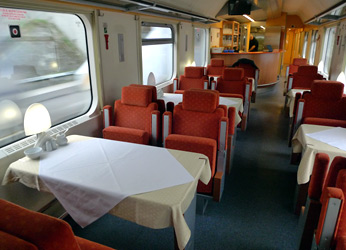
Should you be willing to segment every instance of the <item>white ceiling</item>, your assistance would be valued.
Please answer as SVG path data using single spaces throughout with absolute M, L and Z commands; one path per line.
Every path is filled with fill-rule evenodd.
M 262 9 L 259 9 L 252 11 L 250 16 L 257 20 L 263 21 L 270 17 L 274 18 L 280 16 L 281 12 L 286 12 L 290 15 L 298 15 L 302 20 L 304 22 L 319 14 L 338 3 L 344 2 L 344 0 L 250 0 Z M 154 2 L 167 6 L 183 10 L 208 17 L 226 19 L 233 17 L 226 15 L 216 16 L 228 1 L 229 0 L 174 0 L 176 1 L 168 0 L 158 0 Z

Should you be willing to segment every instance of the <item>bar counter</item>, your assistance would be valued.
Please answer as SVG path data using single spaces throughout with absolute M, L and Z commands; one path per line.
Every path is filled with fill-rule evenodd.
M 224 59 L 225 65 L 230 67 L 237 61 L 242 58 L 253 60 L 256 65 L 260 70 L 259 77 L 258 86 L 262 87 L 278 83 L 278 77 L 280 69 L 281 53 L 283 51 L 276 51 L 274 52 L 255 52 L 233 53 L 211 53 L 211 58 L 219 58 Z

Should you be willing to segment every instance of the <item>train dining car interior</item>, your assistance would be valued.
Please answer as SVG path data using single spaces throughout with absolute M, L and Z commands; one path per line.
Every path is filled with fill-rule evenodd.
M 346 128 L 346 3 L 342 0 L 155 0 L 0 0 L 0 249 L 125 249 L 340 249 L 346 249 Z

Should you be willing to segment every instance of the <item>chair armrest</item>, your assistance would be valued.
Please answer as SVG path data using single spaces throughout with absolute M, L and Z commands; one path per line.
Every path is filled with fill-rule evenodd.
M 161 131 L 161 118 L 160 120 L 161 115 L 160 111 L 156 110 L 155 110 L 151 112 L 151 145 L 157 146 L 158 144 L 159 146 Z
M 237 98 L 241 98 L 244 102 L 244 98 L 243 95 L 239 94 L 222 93 L 220 93 L 219 96 L 222 97 L 226 97 Z
M 225 151 L 227 148 L 228 130 L 229 122 L 227 117 L 222 117 L 219 124 L 219 143 L 218 147 L 219 151 Z
M 172 132 L 172 112 L 167 111 L 163 113 L 162 120 L 162 135 L 163 145 L 165 148 L 165 143 L 166 139 Z
M 204 89 L 209 89 L 209 81 L 208 80 L 204 80 Z
M 229 137 L 231 135 L 233 136 L 235 133 L 235 131 L 237 124 L 235 124 L 236 112 L 236 108 L 234 107 L 229 107 L 228 110 L 228 133 Z
M 173 93 L 179 94 L 183 94 L 184 92 L 184 90 L 177 90 Z
M 289 75 L 289 67 L 291 66 L 287 66 L 286 71 L 286 77 L 290 76 Z
M 143 130 L 137 129 L 120 127 L 116 126 L 110 126 L 104 129 L 103 130 L 103 138 L 112 140 L 116 140 L 121 141 L 134 143 L 148 145 L 149 143 L 149 133 Z
M 296 108 L 294 120 L 292 138 L 301 124 L 303 117 L 304 108 L 305 100 L 303 99 L 299 99 L 297 103 L 297 107 Z
M 112 126 L 113 124 L 113 116 L 112 107 L 111 105 L 107 105 L 103 107 L 103 128 L 107 128 L 108 126 Z
M 326 126 L 341 127 L 346 128 L 346 120 L 339 120 L 335 119 L 321 118 L 310 117 L 306 117 L 303 122 L 305 124 L 310 124 Z
M 217 86 L 217 82 L 213 80 L 211 82 L 211 90 L 216 90 Z
M 179 88 L 179 86 L 178 83 L 179 85 L 178 78 L 174 78 L 173 81 L 173 92 L 176 92 Z
M 258 86 L 259 72 L 261 70 L 257 69 L 256 69 L 255 74 L 255 89 L 256 91 Z
M 288 78 L 287 88 L 286 93 L 287 93 L 292 89 L 293 81 L 293 77 L 291 74 Z

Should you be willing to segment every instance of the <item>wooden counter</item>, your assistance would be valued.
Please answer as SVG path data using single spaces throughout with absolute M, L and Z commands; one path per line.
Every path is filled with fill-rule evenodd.
M 225 66 L 231 66 L 240 59 L 243 58 L 253 60 L 256 65 L 260 70 L 259 77 L 258 86 L 263 86 L 270 85 L 274 84 L 278 82 L 278 77 L 280 70 L 280 65 L 281 51 L 276 52 L 265 52 L 231 53 L 211 53 L 211 58 L 220 58 L 224 59 Z

